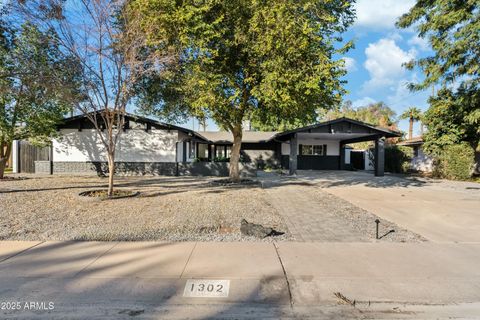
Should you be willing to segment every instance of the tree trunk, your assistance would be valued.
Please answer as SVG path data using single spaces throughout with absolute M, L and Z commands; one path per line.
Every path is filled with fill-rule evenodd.
M 409 139 L 412 139 L 413 135 L 413 118 L 410 118 L 409 123 Z
M 0 144 L 0 179 L 3 179 L 6 167 L 6 163 L 10 157 L 12 146 L 12 141 L 5 143 L 3 140 Z
M 239 168 L 240 152 L 242 140 L 242 130 L 241 125 L 237 125 L 232 131 L 233 137 L 233 143 L 231 151 L 229 167 L 229 176 L 231 180 L 236 182 L 240 181 L 240 172 Z
M 3 179 L 4 177 L 4 173 L 5 171 L 7 158 L 0 158 L 0 179 Z
M 113 195 L 114 177 L 115 169 L 114 154 L 108 153 L 108 168 L 109 172 L 108 187 L 108 194 L 107 192 L 108 197 L 114 196 Z
M 423 138 L 424 130 L 424 126 L 422 122 L 420 122 L 420 134 Z
M 474 154 L 474 160 L 473 175 L 475 176 L 479 176 L 480 174 L 480 151 L 476 151 L 475 149 Z

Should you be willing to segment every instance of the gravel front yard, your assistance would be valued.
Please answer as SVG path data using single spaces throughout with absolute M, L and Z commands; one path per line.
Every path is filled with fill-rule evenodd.
M 329 193 L 317 186 L 297 181 L 264 189 L 257 185 L 238 187 L 224 186 L 212 183 L 216 178 L 188 177 L 117 177 L 115 186 L 119 190 L 133 190 L 142 192 L 136 197 L 102 201 L 98 199 L 78 196 L 80 192 L 107 188 L 106 179 L 92 176 L 40 176 L 30 175 L 29 179 L 0 181 L 0 240 L 158 240 L 181 241 L 261 241 L 286 240 L 332 242 L 350 242 L 375 241 L 375 221 L 378 217 L 358 207 Z M 380 241 L 408 242 L 424 240 L 421 236 L 399 227 L 388 221 L 380 219 L 380 235 L 385 235 Z M 286 234 L 260 239 L 243 236 L 240 231 L 241 219 L 275 229 Z
M 101 201 L 78 196 L 80 192 L 94 189 L 105 188 L 107 182 L 105 178 L 81 176 L 72 177 L 62 176 L 30 176 L 28 180 L 10 181 L 0 181 L 0 240 L 161 240 L 184 241 L 190 240 L 209 241 L 271 241 L 272 237 L 261 240 L 242 236 L 239 229 L 241 219 L 271 227 L 286 234 L 275 237 L 275 240 L 284 240 L 290 237 L 283 219 L 266 200 L 265 191 L 257 186 L 238 188 L 213 186 L 208 182 L 212 179 L 196 177 L 118 177 L 116 181 L 117 188 L 138 190 L 142 193 L 138 197 Z

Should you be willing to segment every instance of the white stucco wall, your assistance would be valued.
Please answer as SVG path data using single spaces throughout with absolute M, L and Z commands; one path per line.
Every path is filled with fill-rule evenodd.
M 339 156 L 340 154 L 339 147 L 340 149 L 339 142 L 340 141 L 332 140 L 328 140 L 308 139 L 298 139 L 297 152 L 298 155 L 299 153 L 299 146 L 300 144 L 305 145 L 327 145 L 327 155 L 332 156 Z M 290 144 L 288 143 L 282 143 L 281 152 L 282 150 L 282 155 L 289 155 L 290 153 Z
M 141 129 L 131 129 L 122 133 L 116 151 L 115 160 L 121 162 L 175 162 L 176 148 L 176 143 L 178 140 L 178 133 L 175 129 L 170 131 L 153 129 L 147 132 Z M 53 161 L 79 162 L 92 161 L 107 161 L 106 153 L 102 142 L 98 132 L 95 129 L 78 131 L 77 129 L 61 129 L 59 138 L 53 140 Z
M 346 148 L 345 149 L 345 164 L 350 164 L 351 158 L 351 151 L 354 149 Z
M 411 168 L 418 171 L 425 172 L 429 172 L 433 171 L 434 162 L 432 158 L 427 155 L 423 152 L 422 148 L 419 148 L 418 152 L 418 156 L 412 158 L 411 163 Z
M 180 141 L 176 143 L 177 147 L 176 145 L 177 151 L 177 162 L 182 162 L 183 160 L 183 141 Z
M 282 143 L 281 146 L 281 154 L 284 155 L 289 155 L 290 153 L 290 144 L 286 143 Z

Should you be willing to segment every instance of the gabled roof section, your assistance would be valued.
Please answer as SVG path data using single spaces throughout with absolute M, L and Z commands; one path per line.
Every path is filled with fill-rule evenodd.
M 312 125 L 299 128 L 282 132 L 276 135 L 276 138 L 279 138 L 302 132 L 308 132 L 308 133 L 316 131 L 318 132 L 335 133 L 331 131 L 341 127 L 340 125 L 343 123 L 347 125 L 343 132 L 346 133 L 353 133 L 354 127 L 355 126 L 362 128 L 365 132 L 374 135 L 379 135 L 384 136 L 388 138 L 396 137 L 400 137 L 402 133 L 384 128 L 377 127 L 367 123 L 360 121 L 344 117 L 336 119 L 318 123 Z
M 125 120 L 144 124 L 148 127 L 152 127 L 157 129 L 170 130 L 177 130 L 186 133 L 187 135 L 197 137 L 201 139 L 205 139 L 195 131 L 178 126 L 159 121 L 130 113 L 125 113 Z M 56 127 L 59 129 L 76 128 L 93 129 L 94 127 L 92 122 L 88 119 L 86 115 L 82 114 L 75 116 L 62 119 L 64 120 Z M 97 120 L 101 121 L 102 118 L 99 111 L 97 111 Z M 93 114 L 94 112 L 89 113 Z

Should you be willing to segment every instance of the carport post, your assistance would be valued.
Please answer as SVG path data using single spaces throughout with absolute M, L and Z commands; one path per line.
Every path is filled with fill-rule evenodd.
M 341 170 L 345 170 L 345 145 L 341 140 L 339 143 L 339 150 L 340 154 L 339 161 L 339 169 Z
M 384 172 L 385 154 L 384 146 L 385 142 L 385 137 L 381 137 L 375 140 L 375 166 L 374 168 L 375 172 L 375 176 L 384 176 Z
M 298 143 L 297 138 L 297 133 L 294 133 L 290 141 L 290 147 L 289 166 L 289 174 L 292 175 L 296 174 L 297 166 L 297 148 Z

